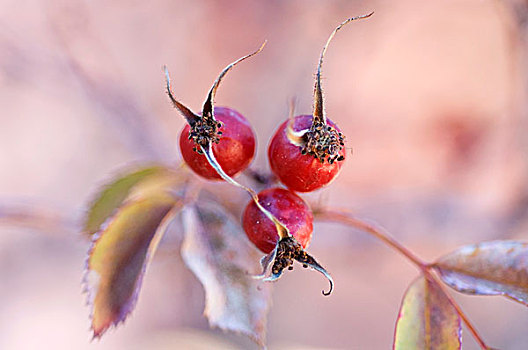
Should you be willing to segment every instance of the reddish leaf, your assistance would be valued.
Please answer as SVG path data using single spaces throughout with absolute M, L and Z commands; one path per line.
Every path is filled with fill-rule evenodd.
M 461 348 L 461 327 L 460 320 L 456 311 L 447 298 L 437 285 L 428 280 L 423 276 L 421 276 L 414 281 L 406 292 L 400 310 L 396 326 L 394 341 L 394 349 L 399 349 L 403 350 L 412 349 L 421 349 L 425 350 L 442 349 L 444 350 Z
M 469 294 L 484 295 L 503 295 L 528 306 L 528 244 L 514 241 L 492 241 L 463 247 L 439 259 L 434 265 L 443 281 L 457 291 Z
M 181 180 L 179 174 L 173 170 L 163 166 L 151 166 L 121 175 L 105 186 L 103 190 L 98 194 L 89 207 L 83 227 L 83 232 L 89 235 L 98 232 L 101 226 L 107 219 L 111 217 L 121 204 L 135 191 L 141 189 L 144 191 L 151 191 L 155 185 L 158 190 L 172 186 Z
M 206 303 L 204 313 L 209 320 L 210 325 L 246 335 L 263 347 L 265 339 L 267 314 L 270 304 L 271 286 L 255 280 L 252 276 L 259 268 L 260 254 L 246 239 L 239 222 L 225 212 L 223 208 L 210 202 L 183 209 L 183 221 L 185 232 L 185 236 L 182 248 L 182 256 L 184 261 L 200 281 L 205 289 Z
M 114 215 L 105 229 L 94 236 L 87 263 L 87 268 L 84 281 L 89 303 L 92 308 L 92 329 L 95 337 L 99 337 L 111 326 L 122 322 L 132 310 L 136 301 L 146 267 L 157 247 L 166 226 L 163 221 L 172 219 L 174 212 L 181 206 L 169 195 L 158 195 L 127 203 Z

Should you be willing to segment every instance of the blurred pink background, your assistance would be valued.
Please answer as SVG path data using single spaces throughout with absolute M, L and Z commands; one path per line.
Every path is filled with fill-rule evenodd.
M 343 207 L 383 224 L 395 237 L 425 259 L 434 259 L 462 245 L 490 239 L 526 239 L 528 197 L 526 28 L 520 23 L 527 10 L 521 1 L 337 1 L 297 0 L 243 1 L 5 1 L 0 2 L 0 298 L 0 349 L 256 349 L 247 339 L 209 329 L 203 315 L 203 289 L 184 267 L 171 240 L 159 250 L 146 276 L 136 311 L 125 325 L 107 333 L 101 341 L 90 343 L 88 313 L 79 284 L 88 243 L 75 231 L 86 204 L 98 187 L 122 168 L 149 161 L 177 162 L 180 158 L 175 142 L 184 120 L 172 109 L 164 89 L 163 64 L 169 67 L 175 96 L 198 112 L 212 82 L 224 66 L 269 40 L 263 52 L 230 72 L 217 93 L 217 104 L 235 107 L 250 120 L 258 134 L 259 147 L 253 168 L 267 170 L 266 147 L 268 138 L 287 115 L 289 98 L 296 96 L 298 113 L 310 113 L 316 64 L 323 45 L 333 28 L 346 18 L 375 11 L 370 19 L 351 24 L 338 33 L 328 50 L 323 71 L 327 113 L 347 135 L 347 145 L 354 150 L 339 178 L 329 188 L 304 197 L 332 206 Z M 335 294 L 325 299 L 319 291 L 327 286 L 319 275 L 296 269 L 275 285 L 274 302 L 268 321 L 269 349 L 390 349 L 401 296 L 418 271 L 400 256 L 363 234 L 337 225 L 317 224 L 310 251 L 330 270 L 336 282 Z M 526 349 L 528 309 L 502 298 L 455 296 L 490 346 L 506 349 Z M 12 224 L 19 212 L 37 215 L 30 228 Z M 465 349 L 478 348 L 468 332 L 464 333 Z

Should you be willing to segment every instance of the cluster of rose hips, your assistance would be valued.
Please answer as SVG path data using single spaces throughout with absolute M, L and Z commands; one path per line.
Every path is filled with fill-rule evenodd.
M 293 261 L 297 260 L 305 267 L 310 267 L 319 271 L 329 278 L 332 287 L 333 283 L 329 274 L 304 250 L 311 240 L 313 228 L 313 214 L 306 202 L 294 192 L 311 192 L 329 184 L 338 174 L 346 157 L 345 138 L 337 126 L 326 115 L 323 104 L 324 100 L 321 85 L 321 68 L 326 50 L 333 37 L 342 26 L 354 20 L 368 17 L 372 14 L 347 19 L 332 32 L 321 53 L 316 75 L 314 93 L 314 107 L 312 115 L 294 115 L 292 106 L 290 110 L 290 117 L 279 126 L 268 146 L 268 156 L 271 170 L 287 189 L 276 187 L 264 190 L 257 194 L 252 190 L 231 179 L 247 168 L 252 161 L 255 151 L 255 135 L 248 120 L 238 112 L 230 107 L 214 107 L 214 96 L 221 81 L 227 72 L 237 64 L 261 51 L 264 45 L 256 51 L 232 63 L 223 70 L 211 88 L 200 114 L 196 114 L 175 99 L 171 91 L 169 76 L 166 70 L 167 91 L 173 104 L 185 118 L 187 122 L 180 135 L 179 143 L 182 156 L 185 162 L 195 173 L 208 180 L 224 180 L 249 192 L 252 198 L 245 208 L 242 220 L 244 229 L 249 240 L 259 249 L 268 255 L 263 258 L 262 264 L 264 269 L 262 277 L 266 276 L 267 270 L 271 266 L 271 275 L 265 280 L 274 280 L 280 277 L 284 269 L 292 269 Z

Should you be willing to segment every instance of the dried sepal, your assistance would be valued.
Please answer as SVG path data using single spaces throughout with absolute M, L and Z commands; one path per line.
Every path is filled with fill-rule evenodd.
M 219 75 L 213 84 L 202 107 L 202 118 L 212 118 L 214 121 L 214 100 L 218 87 L 221 82 L 223 78 L 234 66 L 248 58 L 249 58 L 261 52 L 268 41 L 264 41 L 262 45 L 255 51 L 247 55 L 242 57 L 226 66 L 222 72 Z
M 274 250 L 261 259 L 262 271 L 260 275 L 254 277 L 261 280 L 261 278 L 265 281 L 273 281 L 278 280 L 286 269 L 293 270 L 293 265 L 294 261 L 299 262 L 305 268 L 309 267 L 323 274 L 328 279 L 330 286 L 329 292 L 322 291 L 323 295 L 327 296 L 330 295 L 333 289 L 334 282 L 330 274 L 310 255 L 306 252 L 302 246 L 294 237 L 290 236 L 279 240 Z M 268 272 L 271 272 L 267 278 Z
M 170 79 L 167 68 L 165 67 L 166 84 L 167 92 L 173 104 L 184 117 L 190 126 L 188 138 L 193 140 L 196 145 L 195 151 L 201 154 L 203 152 L 202 148 L 207 148 L 210 144 L 219 142 L 222 133 L 220 130 L 223 124 L 214 118 L 214 100 L 217 89 L 223 78 L 233 67 L 244 60 L 253 56 L 262 51 L 266 43 L 266 40 L 259 49 L 229 64 L 219 75 L 211 88 L 203 105 L 201 115 L 195 113 L 174 98 L 171 90 Z
M 288 123 L 286 127 L 286 136 L 291 143 L 299 147 L 303 147 L 305 143 L 305 135 L 309 129 L 306 129 L 298 131 L 294 130 L 295 114 L 295 106 L 296 102 L 295 98 L 291 98 L 289 104 L 289 110 Z
M 374 12 L 364 15 L 349 18 L 336 27 L 329 37 L 321 53 L 317 69 L 314 90 L 314 104 L 313 109 L 314 123 L 319 120 L 322 121 L 322 125 L 326 125 L 326 115 L 324 107 L 324 97 L 322 88 L 321 83 L 321 73 L 323 61 L 325 55 L 328 47 L 330 43 L 338 31 L 344 26 L 352 21 L 367 18 L 373 15 Z
M 277 255 L 278 245 L 276 245 L 276 247 L 269 253 L 263 257 L 261 258 L 260 263 L 262 270 L 262 272 L 258 275 L 254 275 L 253 278 L 256 279 L 265 279 L 268 274 L 268 272 L 272 266 L 276 256 Z
M 370 17 L 373 13 L 347 19 L 334 29 L 327 41 L 321 53 L 317 69 L 314 90 L 314 96 L 313 115 L 311 127 L 302 134 L 301 153 L 313 156 L 322 163 L 326 161 L 331 164 L 337 161 L 342 161 L 346 158 L 340 154 L 345 145 L 345 136 L 333 126 L 328 123 L 324 106 L 324 97 L 321 82 L 321 73 L 324 56 L 330 43 L 337 32 L 345 25 L 352 21 Z
M 200 119 L 200 115 L 196 114 L 187 107 L 177 100 L 174 96 L 172 92 L 169 73 L 168 69 L 165 65 L 163 68 L 164 70 L 166 81 L 166 87 L 167 93 L 173 105 L 182 115 L 185 119 L 189 125 L 193 125 Z

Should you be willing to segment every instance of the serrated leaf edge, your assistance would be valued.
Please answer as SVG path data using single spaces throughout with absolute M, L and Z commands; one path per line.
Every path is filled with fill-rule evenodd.
M 148 266 L 160 242 L 168 227 L 179 211 L 182 207 L 181 202 L 175 200 L 175 204 L 163 218 L 160 223 L 148 247 L 143 266 L 135 285 L 137 286 L 127 305 L 124 309 L 129 311 L 119 317 L 117 322 L 113 322 L 96 333 L 93 327 L 94 299 L 97 293 L 97 286 L 90 286 L 90 260 L 97 243 L 111 223 L 115 220 L 124 209 L 137 203 L 140 200 L 128 201 L 124 202 L 120 207 L 115 210 L 113 215 L 106 220 L 101 226 L 100 230 L 91 236 L 92 237 L 89 249 L 85 259 L 83 276 L 81 282 L 82 293 L 86 295 L 85 305 L 90 308 L 89 320 L 90 324 L 90 329 L 93 333 L 92 340 L 99 339 L 109 330 L 117 327 L 123 323 L 131 316 L 135 309 L 141 288 L 142 282 Z

